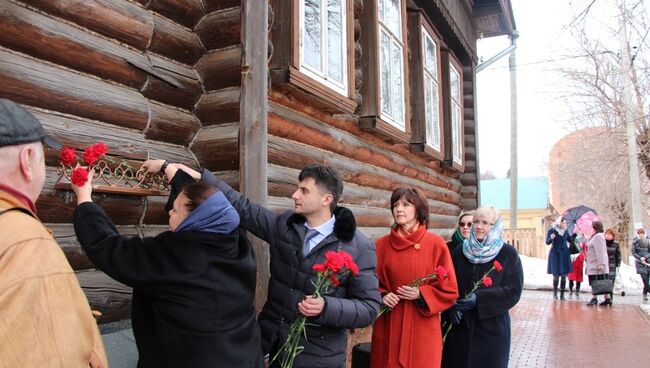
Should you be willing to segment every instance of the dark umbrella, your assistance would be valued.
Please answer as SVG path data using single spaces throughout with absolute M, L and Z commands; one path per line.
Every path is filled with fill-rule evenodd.
M 578 206 L 567 209 L 561 216 L 567 221 L 567 230 L 571 236 L 576 232 L 576 227 L 580 230 L 589 238 L 593 234 L 593 230 L 591 226 L 593 221 L 598 221 L 599 218 L 595 210 L 583 205 Z

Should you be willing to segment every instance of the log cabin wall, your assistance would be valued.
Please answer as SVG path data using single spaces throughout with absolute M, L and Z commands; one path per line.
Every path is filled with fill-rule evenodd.
M 473 81 L 474 49 L 467 45 L 458 30 L 468 30 L 467 24 L 463 23 L 462 27 L 449 23 L 455 20 L 446 9 L 434 9 L 434 3 L 443 6 L 439 1 L 430 2 L 408 1 L 406 7 L 411 11 L 422 11 L 436 25 L 447 41 L 447 45 L 463 63 L 464 124 L 465 166 L 464 171 L 452 169 L 441 160 L 422 156 L 409 149 L 409 145 L 361 127 L 358 105 L 364 99 L 362 87 L 364 83 L 374 83 L 363 72 L 363 65 L 369 61 L 361 56 L 369 52 L 361 40 L 364 13 L 373 7 L 372 0 L 352 0 L 351 5 L 353 17 L 353 52 L 348 54 L 355 56 L 353 87 L 348 98 L 356 103 L 351 112 L 346 112 L 343 103 L 338 108 L 329 101 L 331 97 L 303 82 L 304 77 L 295 72 L 290 60 L 291 37 L 287 36 L 298 28 L 293 24 L 287 25 L 287 18 L 294 10 L 289 2 L 272 1 L 275 16 L 271 38 L 274 52 L 271 64 L 272 85 L 269 94 L 269 169 L 269 204 L 279 211 L 292 208 L 293 202 L 287 199 L 295 189 L 300 168 L 311 163 L 327 164 L 338 170 L 346 184 L 340 204 L 352 209 L 362 232 L 373 240 L 388 233 L 393 221 L 389 206 L 391 191 L 402 186 L 414 186 L 422 189 L 428 198 L 431 210 L 430 229 L 448 239 L 456 222 L 456 217 L 462 209 L 476 208 L 476 143 L 473 118 L 474 85 Z M 461 21 L 469 21 L 471 30 L 471 18 L 465 12 Z M 465 9 L 454 7 L 453 12 Z
M 201 162 L 190 148 L 202 128 L 199 102 L 205 94 L 199 63 L 207 51 L 195 29 L 207 12 L 216 10 L 199 0 L 20 0 L 2 0 L 0 4 L 0 91 L 0 97 L 14 100 L 24 105 L 39 118 L 47 131 L 56 137 L 66 146 L 82 149 L 97 141 L 103 141 L 109 147 L 109 155 L 125 159 L 136 166 L 148 158 L 162 158 L 196 167 Z M 39 217 L 51 228 L 74 269 L 94 309 L 103 312 L 100 323 L 129 318 L 131 290 L 93 268 L 76 241 L 71 223 L 74 207 L 73 194 L 54 190 L 58 152 L 46 150 L 47 180 L 42 194 L 37 202 Z M 167 215 L 164 211 L 165 197 L 140 197 L 100 193 L 94 197 L 125 235 L 154 235 L 167 228 Z M 225 174 L 230 183 L 237 180 L 232 174 Z M 209 84 L 210 91 L 219 89 Z

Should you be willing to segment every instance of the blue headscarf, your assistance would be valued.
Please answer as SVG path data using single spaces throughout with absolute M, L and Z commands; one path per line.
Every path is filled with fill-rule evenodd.
M 495 223 L 487 234 L 482 243 L 476 239 L 473 225 L 470 233 L 470 237 L 463 242 L 463 253 L 470 262 L 474 264 L 484 264 L 493 260 L 497 255 L 501 249 L 504 243 L 502 235 L 503 233 L 503 222 L 501 217 L 499 216 Z
M 187 231 L 200 231 L 221 234 L 231 234 L 239 225 L 240 219 L 238 214 L 222 192 L 218 192 L 212 195 L 191 212 L 188 217 L 183 220 L 176 230 L 176 232 Z

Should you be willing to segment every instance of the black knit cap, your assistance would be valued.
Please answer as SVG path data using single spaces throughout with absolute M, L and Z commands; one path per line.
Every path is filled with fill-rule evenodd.
M 41 124 L 36 117 L 24 108 L 12 101 L 5 99 L 0 99 L 0 147 L 24 144 L 40 141 L 51 148 L 60 149 L 61 145 L 56 139 L 46 134 Z

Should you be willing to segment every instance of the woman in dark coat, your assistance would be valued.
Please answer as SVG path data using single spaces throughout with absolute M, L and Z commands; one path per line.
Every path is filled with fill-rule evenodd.
M 469 211 L 467 212 L 463 212 L 459 215 L 458 220 L 458 226 L 452 235 L 451 240 L 446 243 L 450 254 L 454 253 L 455 249 L 463 244 L 464 240 L 469 238 L 470 231 L 473 218 L 473 211 Z
M 509 310 L 519 301 L 523 287 L 523 271 L 520 259 L 515 248 L 504 242 L 502 234 L 503 230 L 503 222 L 496 209 L 491 206 L 485 206 L 475 210 L 470 238 L 457 248 L 452 258 L 457 278 L 459 295 L 463 298 L 456 301 L 455 305 L 444 313 L 444 318 L 453 324 L 444 344 L 442 367 L 507 368 L 509 359 L 511 336 Z M 502 271 L 492 270 L 488 275 L 491 279 L 491 285 L 483 285 L 471 293 L 474 283 L 482 279 L 493 266 L 495 260 L 502 266 Z
M 642 227 L 637 230 L 637 238 L 633 240 L 632 249 L 632 254 L 635 259 L 635 265 L 637 274 L 639 274 L 643 283 L 643 301 L 648 301 L 648 292 L 650 292 L 649 277 L 648 273 L 650 268 L 650 264 L 648 262 L 648 258 L 650 258 L 650 240 L 646 236 L 646 232 Z
M 139 355 L 138 368 L 181 367 L 263 367 L 259 329 L 255 317 L 254 301 L 256 278 L 256 264 L 250 243 L 238 229 L 239 217 L 222 193 L 207 184 L 197 183 L 185 173 L 165 164 L 167 177 L 171 178 L 172 192 L 168 202 L 170 230 L 153 237 L 144 238 L 121 236 L 102 208 L 92 202 L 90 181 L 82 187 L 72 186 L 79 201 L 74 216 L 75 233 L 88 256 L 97 267 L 115 280 L 133 288 L 132 313 L 132 324 Z M 148 162 L 150 171 L 157 172 L 161 164 Z
M 552 244 L 548 257 L 547 273 L 553 275 L 553 295 L 554 299 L 558 299 L 557 291 L 559 278 L 560 280 L 560 299 L 565 301 L 566 278 L 568 273 L 573 272 L 573 267 L 568 248 L 569 233 L 566 230 L 566 219 L 560 219 L 559 223 L 553 224 L 547 232 L 546 241 L 547 245 Z
M 619 243 L 615 241 L 616 236 L 616 232 L 612 229 L 607 229 L 605 232 L 605 237 L 608 257 L 609 269 L 609 274 L 608 278 L 615 281 L 616 275 L 616 270 L 620 265 L 621 259 L 621 255 Z M 613 293 L 609 293 L 611 294 L 605 296 L 605 300 L 599 304 L 601 306 L 612 305 L 613 299 Z

